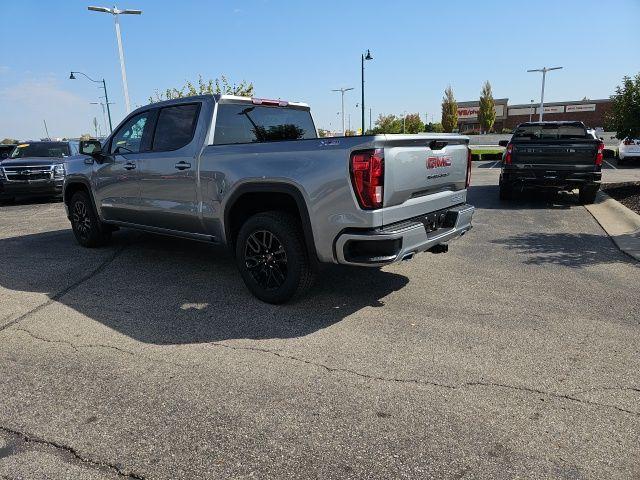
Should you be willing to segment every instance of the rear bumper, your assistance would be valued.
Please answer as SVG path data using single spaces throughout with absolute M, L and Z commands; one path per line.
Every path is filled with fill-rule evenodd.
M 62 194 L 63 184 L 63 179 L 58 180 L 34 181 L 0 181 L 0 198 L 9 198 L 19 196 L 56 196 Z
M 467 203 L 405 221 L 390 225 L 381 229 L 358 231 L 348 231 L 340 234 L 335 243 L 335 252 L 338 263 L 348 265 L 371 266 L 381 266 L 396 262 L 427 250 L 438 245 L 445 244 L 463 235 L 472 228 L 471 222 L 475 208 Z
M 503 169 L 500 177 L 500 181 L 505 184 L 516 187 L 535 187 L 565 188 L 570 189 L 577 188 L 583 185 L 591 185 L 600 184 L 602 175 L 600 171 L 586 171 L 564 170 L 542 169 Z

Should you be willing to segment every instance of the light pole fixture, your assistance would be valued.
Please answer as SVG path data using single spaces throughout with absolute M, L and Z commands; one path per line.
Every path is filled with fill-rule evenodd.
M 95 83 L 101 83 L 104 91 L 105 97 L 105 101 L 108 115 L 109 123 L 109 129 L 112 133 L 112 124 L 110 110 L 109 105 L 110 105 L 107 92 L 106 83 L 104 79 L 100 80 L 95 80 L 91 78 L 87 75 L 81 72 L 77 72 L 71 71 L 69 78 L 71 80 L 75 80 L 76 78 L 73 74 L 81 74 L 89 80 Z
M 544 103 L 544 94 L 546 74 L 549 71 L 562 69 L 564 67 L 560 66 L 561 67 L 544 67 L 541 69 L 535 69 L 527 70 L 527 72 L 542 72 L 542 81 L 541 98 L 540 105 L 539 120 L 541 123 L 543 119 Z
M 354 90 L 354 88 L 350 87 L 348 88 L 344 88 L 334 89 L 331 91 L 336 92 L 340 92 L 341 94 L 341 105 L 342 127 L 342 131 L 344 137 L 346 135 L 345 124 L 344 102 L 344 96 L 345 92 L 352 90 Z
M 365 60 L 372 60 L 373 58 L 370 53 L 369 48 L 365 54 L 361 54 L 361 87 L 362 91 L 361 104 L 361 127 L 362 125 L 361 135 L 364 135 L 365 131 L 365 107 L 364 76 L 364 64 Z
M 125 65 L 119 21 L 119 15 L 126 14 L 140 15 L 143 11 L 128 9 L 120 10 L 116 7 L 111 8 L 92 6 L 87 6 L 88 10 L 112 14 L 115 21 L 115 27 L 118 46 L 120 63 L 126 110 L 127 115 L 131 111 Z

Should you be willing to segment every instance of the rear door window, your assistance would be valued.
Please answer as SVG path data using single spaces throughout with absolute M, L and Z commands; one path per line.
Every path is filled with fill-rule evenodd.
M 303 109 L 280 107 L 260 106 L 248 104 L 219 104 L 215 128 L 214 145 L 257 143 L 265 142 L 316 138 L 316 132 L 309 110 Z
M 180 149 L 190 143 L 194 135 L 197 122 L 200 105 L 198 102 L 193 104 L 185 104 L 162 108 L 159 113 L 154 135 L 152 150 L 157 151 L 167 151 Z

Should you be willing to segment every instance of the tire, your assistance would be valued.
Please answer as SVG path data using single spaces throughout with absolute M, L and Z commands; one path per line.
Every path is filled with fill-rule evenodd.
M 257 214 L 249 218 L 241 227 L 235 244 L 236 262 L 244 282 L 253 295 L 266 303 L 280 304 L 302 294 L 312 285 L 314 273 L 310 263 L 300 223 L 293 215 L 282 212 L 271 211 Z
M 594 204 L 597 194 L 599 190 L 599 186 L 587 185 L 589 186 L 580 187 L 579 192 L 579 200 L 581 204 Z
M 619 157 L 617 161 L 618 166 L 623 166 L 626 162 L 624 158 L 625 157 Z
M 111 240 L 111 230 L 99 220 L 89 196 L 85 191 L 78 191 L 72 197 L 69 206 L 69 212 L 71 216 L 72 229 L 77 242 L 81 245 L 88 248 L 93 248 L 105 245 Z
M 513 199 L 514 195 L 513 188 L 510 186 L 504 183 L 500 182 L 499 185 L 499 198 L 504 201 Z

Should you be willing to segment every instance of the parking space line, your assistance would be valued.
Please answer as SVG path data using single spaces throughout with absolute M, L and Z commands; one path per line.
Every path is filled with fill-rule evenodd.
M 609 162 L 605 160 L 603 161 L 612 168 L 614 169 L 618 169 L 616 167 Z
M 489 169 L 493 169 L 500 161 L 500 160 L 496 161 L 495 161 L 491 167 L 489 167 Z

